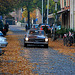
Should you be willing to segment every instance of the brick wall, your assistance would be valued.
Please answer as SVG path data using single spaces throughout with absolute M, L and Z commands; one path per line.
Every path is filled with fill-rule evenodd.
M 70 9 L 70 0 L 60 0 L 61 9 Z M 65 4 L 66 4 L 66 5 L 65 6 Z

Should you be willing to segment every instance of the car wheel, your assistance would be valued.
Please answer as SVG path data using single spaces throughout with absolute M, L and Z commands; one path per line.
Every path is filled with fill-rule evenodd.
M 47 44 L 43 46 L 46 48 L 48 48 L 48 44 Z
M 24 47 L 27 47 L 27 43 L 26 45 L 25 40 L 24 41 Z
M 28 44 L 24 43 L 24 47 L 27 47 L 27 45 Z

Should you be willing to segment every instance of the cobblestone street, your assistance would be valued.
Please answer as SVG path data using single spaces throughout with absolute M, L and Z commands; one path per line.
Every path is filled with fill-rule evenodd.
M 63 45 L 63 41 L 58 39 L 59 40 L 54 41 L 54 42 L 50 40 L 50 37 L 49 40 L 49 47 L 48 49 L 41 47 L 43 48 L 33 47 L 26 47 L 28 48 L 23 47 L 23 41 L 24 35 L 23 31 L 16 31 L 12 30 L 14 31 L 9 31 L 6 36 L 8 42 L 8 46 L 7 47 L 2 49 L 2 53 L 3 52 L 1 56 L 0 57 L 0 75 L 74 75 L 75 73 L 75 54 L 74 56 L 75 52 L 75 45 L 71 46 L 72 47 L 67 47 Z M 13 27 L 12 25 L 11 28 Z
M 75 0 L 0 0 L 0 75 L 75 75 Z

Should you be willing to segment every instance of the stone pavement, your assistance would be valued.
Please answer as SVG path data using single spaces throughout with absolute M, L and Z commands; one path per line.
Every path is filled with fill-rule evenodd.
M 53 48 L 54 50 L 58 50 L 59 53 L 64 53 L 62 54 L 69 55 L 75 57 L 75 45 L 74 44 L 70 47 L 64 46 L 63 43 L 63 39 L 58 39 L 54 41 L 51 41 L 51 38 L 49 38 L 49 47 Z M 72 60 L 75 62 L 75 59 Z

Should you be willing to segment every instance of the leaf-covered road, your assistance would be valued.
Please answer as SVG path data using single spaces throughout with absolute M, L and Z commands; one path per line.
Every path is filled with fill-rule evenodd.
M 64 47 L 63 49 L 64 49 L 62 52 L 62 48 L 63 46 L 62 47 L 62 42 L 61 44 L 60 42 L 61 46 L 60 48 L 58 45 L 52 45 L 57 43 L 55 42 L 56 43 L 52 42 L 50 42 L 52 43 L 48 45 L 50 46 L 47 50 L 47 48 L 40 47 L 42 46 L 39 47 L 35 46 L 36 47 L 32 46 L 34 47 L 31 46 L 26 48 L 27 47 L 23 47 L 23 40 L 25 32 L 21 27 L 14 26 L 10 26 L 10 30 L 13 32 L 8 32 L 8 35 L 5 37 L 8 39 L 8 43 L 9 43 L 7 47 L 2 50 L 5 50 L 4 54 L 1 56 L 0 57 L 0 72 L 1 72 L 0 74 L 5 75 L 3 74 L 8 75 L 75 75 L 75 62 L 73 60 L 75 59 L 74 56 L 68 54 L 74 53 L 73 51 L 68 53 L 66 52 L 69 50 L 65 51 L 67 49 L 69 48 Z M 14 29 L 18 28 L 17 29 L 17 30 Z M 58 42 L 59 43 L 59 40 Z M 53 50 L 54 49 L 56 50 Z

